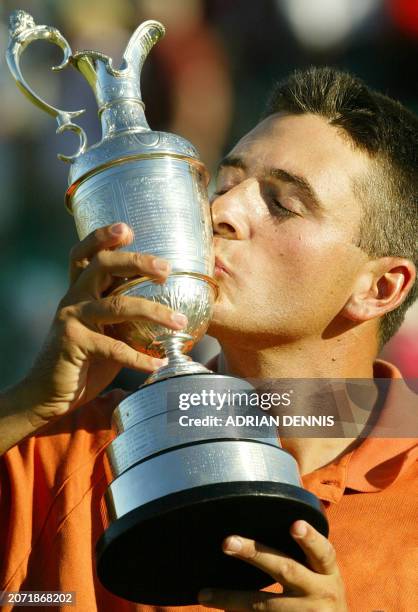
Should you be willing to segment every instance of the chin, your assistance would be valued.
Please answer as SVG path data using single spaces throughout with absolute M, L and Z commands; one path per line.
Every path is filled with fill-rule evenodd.
M 211 321 L 208 328 L 206 334 L 220 341 L 224 336 L 226 332 L 231 331 L 229 325 L 227 325 L 226 321 L 222 319 L 222 317 L 215 315 Z
M 239 322 L 239 317 L 231 317 L 231 312 L 225 313 L 220 312 L 216 313 L 210 323 L 206 334 L 218 340 L 220 344 L 229 343 L 237 344 L 238 339 L 242 339 L 245 335 L 245 330 L 241 327 L 237 327 L 237 322 Z
M 213 313 L 212 318 L 209 325 L 209 331 L 212 327 L 217 328 L 230 327 L 231 323 L 235 320 L 236 322 L 240 317 L 234 316 L 233 309 L 231 304 L 225 304 L 218 298 L 213 307 Z

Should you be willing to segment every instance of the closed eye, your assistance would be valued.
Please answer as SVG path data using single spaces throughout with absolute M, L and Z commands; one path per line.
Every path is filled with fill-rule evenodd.
M 280 201 L 274 198 L 271 201 L 274 206 L 274 207 L 278 209 L 279 214 L 284 215 L 290 215 L 297 214 L 295 213 L 289 209 L 283 206 Z

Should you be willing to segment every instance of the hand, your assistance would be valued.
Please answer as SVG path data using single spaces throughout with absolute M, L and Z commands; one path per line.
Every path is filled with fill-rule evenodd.
M 72 249 L 70 267 L 70 288 L 60 304 L 43 348 L 28 376 L 20 385 L 30 405 L 28 418 L 32 421 L 40 420 L 38 426 L 96 397 L 116 376 L 123 366 L 141 371 L 151 372 L 162 365 L 163 361 L 138 352 L 123 342 L 103 334 L 104 325 L 143 318 L 163 325 L 175 330 L 183 328 L 188 321 L 183 315 L 177 316 L 169 308 L 145 299 L 120 295 L 103 297 L 104 293 L 115 284 L 116 279 L 146 275 L 154 277 L 156 282 L 165 282 L 171 268 L 168 263 L 151 255 L 110 250 L 131 243 L 133 238 L 130 228 L 124 224 L 118 224 L 96 230 Z
M 205 589 L 199 592 L 199 602 L 204 606 L 226 610 L 268 612 L 347 612 L 343 581 L 337 565 L 335 551 L 330 542 L 310 525 L 304 521 L 299 520 L 292 524 L 290 533 L 303 550 L 306 556 L 309 568 L 272 549 L 248 539 L 238 536 L 230 536 L 223 541 L 223 549 L 226 554 L 232 555 L 257 567 L 270 575 L 283 586 L 283 594 L 278 594 L 260 591 L 228 591 L 216 589 Z

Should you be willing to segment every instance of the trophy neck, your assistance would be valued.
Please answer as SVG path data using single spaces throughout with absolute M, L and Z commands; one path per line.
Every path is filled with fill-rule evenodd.
M 88 51 L 74 54 L 71 60 L 73 64 L 83 75 L 93 89 L 98 107 L 98 112 L 101 122 L 103 139 L 109 138 L 114 134 L 126 131 L 150 131 L 144 112 L 145 106 L 142 100 L 139 76 L 132 73 L 132 69 L 114 70 L 110 59 L 97 52 Z
M 107 138 L 116 133 L 135 130 L 150 130 L 144 112 L 145 106 L 142 100 L 139 77 L 130 70 L 122 71 L 116 71 L 111 69 L 108 62 L 104 62 L 100 57 L 96 61 L 95 72 L 96 76 L 95 91 L 99 116 L 101 120 L 103 138 Z
M 150 129 L 147 123 L 144 112 L 144 105 L 142 101 L 138 99 L 122 99 L 103 105 L 99 110 L 99 114 L 101 122 L 102 132 L 103 139 L 110 138 L 116 134 L 134 131 L 149 131 Z
M 103 138 L 108 138 L 117 133 L 134 130 L 141 131 L 150 131 L 145 116 L 140 87 L 140 77 L 144 62 L 154 44 L 164 35 L 164 27 L 158 22 L 150 20 L 140 25 L 132 36 L 125 50 L 120 68 L 115 68 L 111 58 L 97 51 L 84 51 L 73 54 L 70 60 L 74 67 L 82 73 L 94 91 L 102 124 Z

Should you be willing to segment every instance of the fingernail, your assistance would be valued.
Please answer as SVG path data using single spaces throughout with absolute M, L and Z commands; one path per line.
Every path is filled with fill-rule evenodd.
M 236 553 L 242 550 L 242 542 L 240 538 L 233 536 L 234 537 L 230 537 L 225 541 L 224 550 L 226 552 L 231 552 Z
M 307 531 L 307 524 L 303 521 L 300 520 L 295 522 L 292 527 L 292 534 L 298 537 L 303 537 L 306 535 Z
M 198 597 L 199 602 L 207 602 L 211 600 L 213 594 L 211 589 L 204 589 L 200 591 L 199 590 Z
M 153 360 L 153 366 L 157 369 L 167 364 L 167 359 L 163 359 L 155 358 Z
M 115 235 L 120 235 L 126 232 L 127 226 L 125 223 L 115 223 L 117 224 L 113 224 L 110 228 L 111 233 Z
M 169 266 L 168 262 L 165 261 L 160 259 L 154 259 L 153 262 L 153 267 L 157 270 L 161 272 L 165 272 L 168 271 L 170 266 Z
M 171 317 L 172 321 L 177 324 L 180 325 L 182 326 L 180 327 L 184 327 L 186 326 L 188 321 L 186 316 L 180 313 L 174 313 Z

